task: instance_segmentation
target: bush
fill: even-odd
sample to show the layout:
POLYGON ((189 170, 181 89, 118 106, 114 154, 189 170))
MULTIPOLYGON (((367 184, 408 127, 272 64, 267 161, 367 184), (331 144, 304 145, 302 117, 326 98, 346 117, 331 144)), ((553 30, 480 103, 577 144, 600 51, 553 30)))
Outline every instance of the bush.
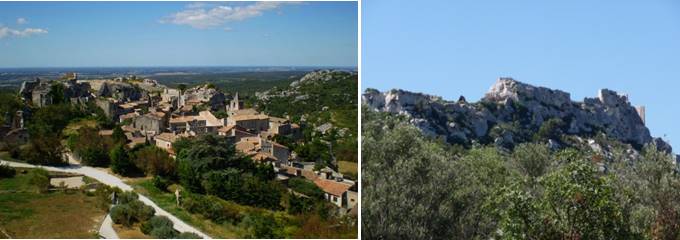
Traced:
POLYGON ((137 221, 142 222, 143 222, 149 219, 154 216, 155 212, 155 211, 152 207, 145 204, 142 201, 138 200, 134 200, 131 202, 127 204, 129 205, 133 215, 137 221))
POLYGON ((28 175, 29 181, 32 185, 36 186, 39 192, 45 192, 49 189, 50 183, 49 172, 44 169, 40 168, 36 168, 31 170, 28 175))
POLYGON ((122 205, 117 205, 112 208, 111 209, 110 214, 112 219, 114 223, 119 224, 121 224, 125 226, 131 226, 134 220, 134 215, 133 217, 132 211, 129 205, 124 204, 122 205))
POLYGON ((247 238, 282 238, 284 237, 282 233, 283 227, 281 224, 279 224, 273 216, 269 214, 257 212, 253 212, 246 216, 241 224, 246 228, 248 232, 246 235, 247 238))
POLYGON ((150 232, 150 235, 156 238, 163 239, 171 239, 175 237, 177 233, 172 227, 166 226, 161 226, 163 227, 155 228, 150 232))
POLYGON ((155 187, 163 191, 167 191, 167 187, 169 186, 170 182, 166 179, 160 176, 156 175, 153 179, 152 182, 154 186, 155 187))
POLYGON ((177 239, 200 239, 203 238, 198 235, 198 234, 191 232, 184 232, 176 236, 177 239))
POLYGON ((564 123, 561 119, 557 118, 551 118, 543 123, 536 134, 534 138, 536 140, 538 140, 559 139, 559 137, 562 133, 562 128, 564 127, 564 123))
POLYGON ((290 178, 288 182, 288 186, 294 191, 305 195, 316 199, 323 199, 324 197, 324 192, 315 184, 305 179, 301 178, 290 178))
POLYGON ((4 164, 0 164, 0 178, 11 178, 15 176, 16 172, 16 170, 8 165, 4 164))
POLYGON ((168 227, 172 228, 173 224, 170 219, 165 216, 154 216, 149 219, 149 220, 145 222, 141 225, 140 230, 145 234, 149 235, 155 228, 168 227))
POLYGON ((181 203, 183 208, 190 212, 191 213, 199 213, 199 214, 203 212, 204 204, 203 200, 202 202, 202 197, 195 195, 197 196, 193 196, 185 198, 181 203))
POLYGON ((220 223, 227 221, 233 223, 237 223, 241 221, 242 217, 241 210, 235 205, 223 204, 220 199, 214 197, 210 197, 199 195, 194 195, 187 198, 182 202, 182 207, 191 213, 200 214, 209 219, 215 222, 220 223))
POLYGON ((127 191, 126 192, 120 193, 118 196, 118 204, 126 204, 139 199, 138 194, 134 193, 136 192, 127 191))

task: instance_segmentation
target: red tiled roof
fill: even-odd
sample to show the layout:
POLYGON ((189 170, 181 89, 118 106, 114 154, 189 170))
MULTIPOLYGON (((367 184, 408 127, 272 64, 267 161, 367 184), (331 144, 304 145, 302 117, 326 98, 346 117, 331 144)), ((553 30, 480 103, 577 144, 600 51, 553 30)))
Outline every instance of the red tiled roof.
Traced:
POLYGON ((315 184, 325 192, 336 196, 342 196, 342 194, 351 188, 351 185, 342 182, 338 182, 333 180, 329 180, 320 178, 317 178, 314 182, 315 184))

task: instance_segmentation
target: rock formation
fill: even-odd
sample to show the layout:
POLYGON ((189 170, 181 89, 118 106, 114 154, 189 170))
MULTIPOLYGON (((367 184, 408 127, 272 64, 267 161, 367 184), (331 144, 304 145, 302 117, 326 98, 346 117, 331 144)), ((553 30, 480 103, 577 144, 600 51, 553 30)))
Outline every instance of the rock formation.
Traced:
POLYGON ((445 136, 448 142, 469 144, 473 141, 514 144, 519 131, 536 133, 547 120, 556 119, 563 124, 562 128, 565 134, 590 136, 600 132, 612 138, 639 148, 645 144, 655 142, 660 149, 671 153, 671 147, 661 139, 652 137, 635 108, 631 105, 626 96, 607 89, 600 90, 597 98, 586 98, 581 102, 572 101, 569 93, 542 87, 537 87, 508 78, 500 78, 477 104, 464 101, 445 101, 440 97, 400 90, 392 90, 382 93, 373 89, 367 89, 362 98, 363 103, 373 110, 400 114, 408 116, 411 123, 421 129, 425 134, 435 136, 445 136))

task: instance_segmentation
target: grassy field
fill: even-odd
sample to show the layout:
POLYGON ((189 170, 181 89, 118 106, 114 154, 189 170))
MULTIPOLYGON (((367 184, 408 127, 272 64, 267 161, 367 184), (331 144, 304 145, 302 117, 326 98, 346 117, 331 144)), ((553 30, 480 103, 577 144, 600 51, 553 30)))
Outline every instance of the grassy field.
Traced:
MULTIPOLYGON (((97 238, 97 232, 106 212, 97 207, 96 198, 88 196, 78 191, 68 193, 62 192, 38 193, 34 186, 30 184, 27 174, 18 172, 15 177, 7 179, 0 179, 0 227, 13 238, 97 238), (17 191, 11 193, 2 191, 17 191)), ((1 238, 7 236, 0 234, 1 238)))
POLYGON ((358 165, 356 162, 344 161, 338 161, 338 169, 340 173, 346 174, 350 176, 354 177, 354 179, 358 179, 356 178, 358 175, 358 165))
POLYGON ((151 181, 147 180, 128 181, 128 183, 138 192, 148 197, 160 207, 176 216, 188 224, 197 228, 214 238, 239 238, 238 227, 230 224, 217 224, 197 214, 192 214, 177 206, 174 194, 172 193, 161 191, 152 185, 151 181))

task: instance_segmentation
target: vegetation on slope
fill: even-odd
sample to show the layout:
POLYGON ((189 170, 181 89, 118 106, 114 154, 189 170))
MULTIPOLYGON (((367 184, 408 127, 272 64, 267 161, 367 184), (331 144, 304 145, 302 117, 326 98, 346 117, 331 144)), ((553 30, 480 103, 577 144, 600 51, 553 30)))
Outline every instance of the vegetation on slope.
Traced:
POLYGON ((680 234, 680 192, 680 177, 673 156, 659 151, 652 145, 646 146, 638 157, 630 156, 629 145, 610 140, 608 156, 584 147, 574 146, 551 150, 542 142, 522 143, 510 150, 493 146, 473 145, 468 149, 426 137, 416 128, 404 122, 403 117, 363 110, 362 118, 363 139, 362 148, 372 150, 363 152, 362 167, 362 237, 369 239, 574 239, 677 239, 680 234))
POLYGON ((300 158, 309 161, 316 161, 321 166, 330 165, 334 156, 339 161, 348 161, 357 162, 357 101, 358 75, 347 72, 333 71, 331 72, 314 72, 318 77, 296 82, 297 84, 282 88, 274 88, 266 93, 257 103, 257 109, 273 116, 289 116, 293 122, 300 122, 304 124, 302 141, 295 142, 289 139, 275 139, 294 150, 300 158), (327 123, 333 124, 333 128, 325 134, 318 133, 315 128, 327 123))

